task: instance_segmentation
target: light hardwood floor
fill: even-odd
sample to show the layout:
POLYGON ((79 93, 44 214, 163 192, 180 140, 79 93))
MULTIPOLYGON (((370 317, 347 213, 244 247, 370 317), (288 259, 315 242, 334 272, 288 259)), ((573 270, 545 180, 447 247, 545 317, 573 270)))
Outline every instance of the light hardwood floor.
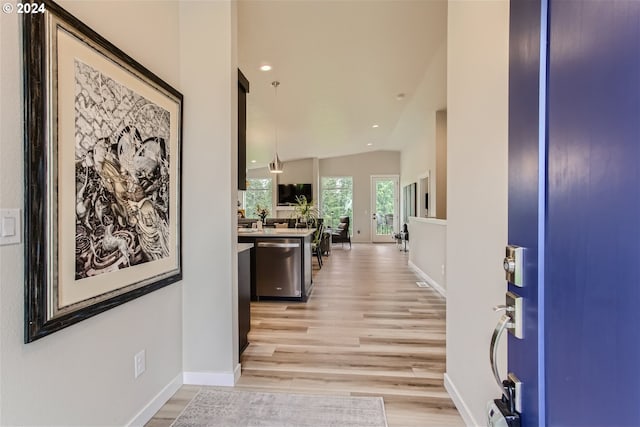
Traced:
MULTIPOLYGON (((445 300, 433 289, 416 287, 417 276, 407 268, 408 254, 400 251, 393 244, 354 244, 351 249, 336 244, 320 271, 314 260, 314 290, 308 303, 282 302, 252 302, 250 344, 241 357, 242 375, 236 387, 240 389, 280 392, 361 396, 383 396, 389 427, 464 426, 463 422, 443 386, 443 375, 445 368, 445 300)), ((149 427, 168 426, 200 388, 184 385, 149 423, 149 427)))

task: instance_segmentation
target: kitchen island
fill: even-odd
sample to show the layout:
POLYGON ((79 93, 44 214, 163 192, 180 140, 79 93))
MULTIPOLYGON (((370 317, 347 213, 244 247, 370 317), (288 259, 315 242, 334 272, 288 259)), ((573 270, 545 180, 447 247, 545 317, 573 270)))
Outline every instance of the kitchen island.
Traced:
POLYGON ((238 243, 252 243, 251 254, 251 300, 272 299, 306 301, 311 293, 312 287, 311 242, 315 229, 266 228, 261 230, 253 229, 238 229, 238 243))

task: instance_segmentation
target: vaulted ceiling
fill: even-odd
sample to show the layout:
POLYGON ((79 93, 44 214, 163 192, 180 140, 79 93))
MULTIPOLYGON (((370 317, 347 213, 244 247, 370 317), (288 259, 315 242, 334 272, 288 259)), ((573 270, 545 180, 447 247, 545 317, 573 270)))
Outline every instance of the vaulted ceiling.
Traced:
POLYGON ((322 158, 378 150, 396 150, 401 148, 389 141, 389 137, 423 77, 430 60, 446 36, 447 14, 447 0, 285 0, 239 0, 238 5, 238 60, 240 68, 250 82, 250 92, 247 99, 247 158, 249 167, 265 166, 271 159, 275 150, 277 130, 278 152, 283 161, 311 157, 322 158), (271 81, 281 82, 276 94, 271 81), (261 71, 260 66, 271 65, 271 71, 261 71))

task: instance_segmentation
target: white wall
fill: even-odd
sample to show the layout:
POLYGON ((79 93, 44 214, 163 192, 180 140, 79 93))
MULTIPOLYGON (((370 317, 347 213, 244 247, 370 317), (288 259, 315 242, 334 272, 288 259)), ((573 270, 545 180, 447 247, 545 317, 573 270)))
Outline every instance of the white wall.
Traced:
MULTIPOLYGON (((417 194, 417 212, 424 212, 424 193, 430 191, 430 214, 435 213, 436 141, 436 111, 447 108, 447 40, 445 36, 426 70, 421 83, 412 97, 391 137, 397 143, 405 144, 401 154, 401 187, 414 182, 418 183, 417 194), (430 190, 425 189, 423 184, 427 182, 426 177, 430 177, 430 190)), ((411 219, 409 225, 409 255, 410 265, 418 274, 441 290, 446 291, 446 279, 441 267, 445 260, 445 246, 446 226, 437 221, 429 220, 411 219)))
POLYGON ((400 175, 400 153, 396 151, 374 151, 369 153, 322 159, 319 163, 319 170, 320 176, 353 176, 353 222, 352 227, 353 233, 352 242, 371 242, 371 175, 400 175))
MULTIPOLYGON (((401 188, 414 182, 418 183, 417 194, 418 212, 423 212, 424 204, 424 193, 429 191, 429 212, 431 216, 435 213, 436 145, 436 111, 446 109, 447 103, 447 42, 445 37, 432 59, 416 92, 411 99, 391 137, 395 141, 404 145, 401 154, 401 188), (422 183, 430 182, 430 189, 423 188, 422 183)), ((413 235, 422 235, 429 240, 428 231, 422 222, 416 222, 413 226, 413 235)), ((414 254, 414 262, 423 263, 427 260, 421 260, 414 254)), ((444 254, 444 245, 438 249, 444 254)))
POLYGON ((437 219, 427 218, 419 218, 411 217, 409 223, 409 266, 434 288, 444 295, 446 295, 446 277, 445 273, 446 259, 446 221, 437 219))
POLYGON ((313 169, 313 161, 312 157, 307 159, 303 159, 291 161, 283 163, 283 172, 280 174, 272 174, 272 176, 277 177, 278 184, 293 184, 312 183, 314 182, 313 169))
POLYGON ((237 304, 235 292, 237 281, 236 239, 237 158, 235 122, 237 79, 237 65, 233 48, 235 36, 235 6, 228 1, 180 1, 180 85, 185 98, 183 165, 189 165, 183 169, 184 177, 183 219, 184 223, 184 294, 183 357, 186 383, 209 384, 233 384, 238 365, 235 311, 237 304))
POLYGON ((260 167, 262 168, 248 169, 247 172, 247 178, 261 178, 259 179, 272 177, 275 175, 270 173, 267 167, 260 167))
MULTIPOLYGON (((433 57, 418 88, 411 98, 390 138, 394 142, 402 145, 401 158, 401 187, 410 183, 417 182, 431 170, 433 179, 435 178, 436 158, 436 145, 435 141, 436 131, 436 110, 446 109, 447 97, 446 89, 447 79, 447 42, 445 38, 433 57)), ((430 186, 435 189, 434 183, 430 186)))
MULTIPOLYGON (((27 345, 23 344, 23 263, 24 246, 20 245, 0 247, 0 391, 0 425, 125 425, 166 386, 179 377, 182 370, 182 283, 174 284, 125 304, 27 345), (133 376, 133 355, 142 349, 146 350, 146 372, 136 380, 133 376)), ((61 5, 176 88, 180 84, 178 3, 173 2, 128 2, 94 1, 90 2, 58 1, 61 5)), ((21 40, 17 13, 0 15, 1 26, 0 73, 0 206, 4 208, 23 208, 23 142, 21 104, 21 40)))
MULTIPOLYGON (((509 9, 507 0, 479 1, 450 0, 448 15, 448 201, 446 269, 447 275, 447 369, 445 383, 468 424, 485 425, 485 405, 491 399, 499 396, 499 390, 492 377, 487 356, 491 334, 499 318, 492 310, 493 306, 503 303, 506 286, 501 266, 507 237, 507 132, 508 110, 508 31, 509 9)), ((503 344, 499 360, 504 372, 506 365, 506 351, 503 344)))

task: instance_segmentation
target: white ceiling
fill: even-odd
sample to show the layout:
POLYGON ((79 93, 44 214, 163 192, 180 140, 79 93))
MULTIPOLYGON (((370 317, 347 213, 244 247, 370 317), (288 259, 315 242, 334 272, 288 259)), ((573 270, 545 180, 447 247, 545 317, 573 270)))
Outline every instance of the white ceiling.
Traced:
POLYGON ((238 55, 239 67, 250 82, 250 92, 247 98, 247 159, 249 168, 264 166, 272 159, 275 148, 276 128, 278 132, 278 154, 283 161, 312 157, 322 158, 378 150, 398 150, 388 140, 406 105, 422 80, 429 62, 437 48, 446 36, 447 0, 342 0, 292 0, 280 1, 258 0, 239 0, 238 5, 238 55), (266 63, 273 67, 272 71, 262 72, 258 67, 266 63), (274 79, 280 81, 277 96, 271 83, 274 79), (399 93, 406 94, 403 100, 396 99, 399 93))

